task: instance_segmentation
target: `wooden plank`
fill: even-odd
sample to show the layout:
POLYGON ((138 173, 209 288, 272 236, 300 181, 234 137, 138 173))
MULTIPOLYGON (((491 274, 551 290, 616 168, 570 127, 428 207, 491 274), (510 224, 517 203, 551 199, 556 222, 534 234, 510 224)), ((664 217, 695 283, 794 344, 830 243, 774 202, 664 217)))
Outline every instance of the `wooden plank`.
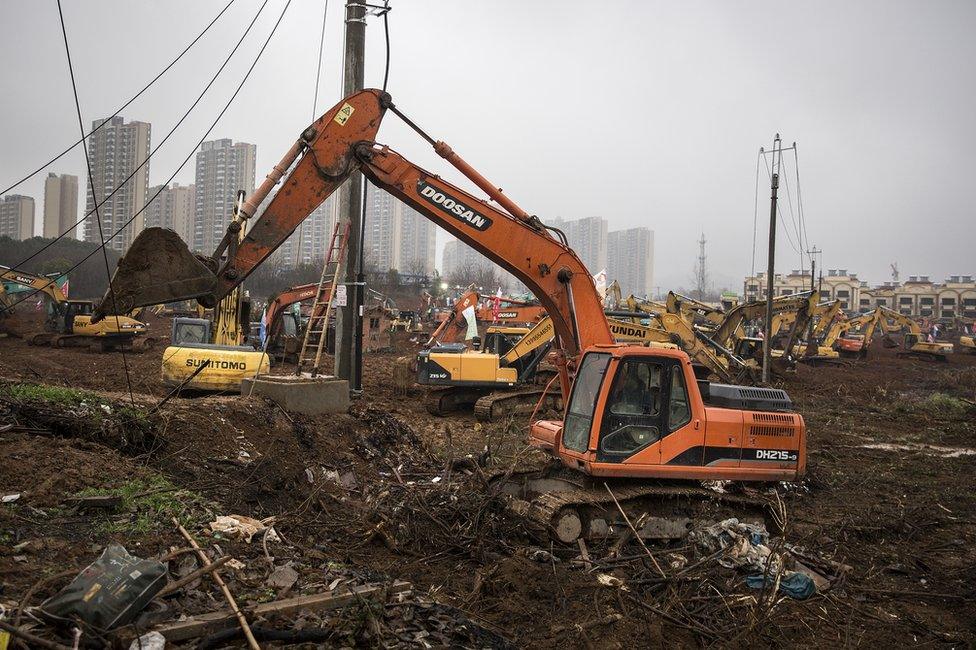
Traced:
MULTIPOLYGON (((356 587, 343 592, 327 592, 304 596, 299 596, 258 605, 246 610, 252 619, 264 615, 275 615, 292 614, 304 609, 312 611, 321 611, 340 608, 357 602, 362 599, 372 598, 386 594, 406 593, 412 589, 412 585, 407 582, 398 581, 390 585, 356 587)), ((227 609, 194 617, 187 620, 161 626, 155 629, 172 642, 194 638, 214 633, 234 626, 236 619, 234 613, 227 609)))

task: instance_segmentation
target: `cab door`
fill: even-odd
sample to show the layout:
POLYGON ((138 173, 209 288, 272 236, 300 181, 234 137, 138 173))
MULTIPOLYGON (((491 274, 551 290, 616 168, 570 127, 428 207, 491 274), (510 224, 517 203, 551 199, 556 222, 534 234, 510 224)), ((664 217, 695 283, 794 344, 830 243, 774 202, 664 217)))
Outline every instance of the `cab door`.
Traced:
POLYGON ((600 427, 596 458, 597 462, 646 464, 657 465, 661 463, 661 440, 667 435, 667 396, 668 366, 662 358, 623 357, 617 364, 604 406, 600 427))
POLYGON ((664 435, 659 446, 661 458, 660 464, 672 466, 701 466, 705 464, 705 423, 700 410, 696 415, 696 408, 692 401, 688 383, 689 379, 681 362, 676 360, 671 360, 668 365, 668 376, 666 402, 666 411, 663 415, 664 419, 664 435))

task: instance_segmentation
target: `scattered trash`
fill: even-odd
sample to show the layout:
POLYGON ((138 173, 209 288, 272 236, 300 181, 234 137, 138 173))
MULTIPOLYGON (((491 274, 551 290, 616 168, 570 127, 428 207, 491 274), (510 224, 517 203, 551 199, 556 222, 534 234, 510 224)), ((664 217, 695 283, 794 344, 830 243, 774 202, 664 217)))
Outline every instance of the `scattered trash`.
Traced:
POLYGON ((166 638, 159 632, 153 631, 139 637, 131 642, 129 646, 129 650, 164 650, 166 643, 166 638))
POLYGON ((727 552, 719 559, 719 564, 727 568, 746 568, 757 571, 764 571, 771 551, 768 547, 768 533, 763 525, 741 523, 737 518, 731 518, 707 527, 697 529, 690 534, 691 538, 704 553, 711 554, 727 548, 727 552))
POLYGON ((0 502, 5 503, 11 503, 17 501, 21 497, 21 493, 15 493, 11 494, 4 495, 1 499, 0 497, 0 502))
POLYGON ((536 562, 547 563, 554 562, 558 563, 561 560, 548 551, 537 547, 528 547, 523 551, 526 558, 536 562))
POLYGON ((778 577, 773 575, 764 576, 760 574, 747 576, 746 583, 750 588, 761 589, 765 583, 767 587, 774 588, 778 585, 779 592, 796 599, 807 599, 818 591, 814 581, 809 576, 797 571, 786 571, 778 577))
POLYGON ((158 561, 143 559, 130 555, 122 545, 113 544, 108 546, 98 559, 86 568, 68 585, 41 605, 41 613, 55 621, 78 618, 85 623, 101 629, 109 629, 132 622, 153 598, 166 585, 166 566, 158 561))
POLYGON ((289 589, 294 586, 298 579, 299 575, 295 569, 289 564, 277 567, 266 580, 266 584, 271 587, 279 589, 289 589))
MULTIPOLYGON (((227 516, 218 516, 215 521, 209 523, 210 529, 214 532, 231 539, 238 539, 250 543, 254 535, 263 532, 274 519, 261 521, 241 515, 231 515, 227 516)), ((267 540, 273 542, 279 542, 280 539, 273 528, 267 533, 267 540)))
POLYGON ((700 485, 705 488, 720 494, 724 494, 727 493, 727 486, 732 482, 727 480, 713 480, 709 481, 702 481, 700 485))
POLYGON ((603 573, 597 573, 597 581, 604 586, 618 588, 624 591, 629 591, 628 587, 624 583, 621 579, 611 575, 603 573))

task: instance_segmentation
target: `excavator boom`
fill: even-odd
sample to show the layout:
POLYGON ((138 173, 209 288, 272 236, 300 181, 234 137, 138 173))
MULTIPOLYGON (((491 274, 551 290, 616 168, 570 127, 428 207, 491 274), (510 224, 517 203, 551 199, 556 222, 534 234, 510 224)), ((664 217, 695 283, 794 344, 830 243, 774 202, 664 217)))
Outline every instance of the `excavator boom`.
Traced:
MULTIPOLYGON (((214 304, 241 283, 319 205, 333 193, 358 168, 371 182, 402 200, 454 236, 475 248, 519 279, 537 297, 553 321, 558 348, 568 360, 576 358, 589 345, 613 342, 592 277, 573 250, 550 233, 538 218, 529 215, 457 155, 450 147, 423 134, 436 150, 507 212, 418 167, 387 147, 373 141, 388 108, 400 115, 388 94, 371 88, 347 97, 302 132, 301 137, 240 210, 244 220, 251 217, 282 176, 285 182, 238 245, 234 223, 211 258, 196 258, 171 230, 146 229, 120 262, 112 281, 118 307, 124 309, 196 297, 206 304, 214 304)), ((565 398, 570 387, 568 369, 558 361, 565 398)), ((113 301, 105 298, 95 311, 98 318, 107 314, 113 301)))

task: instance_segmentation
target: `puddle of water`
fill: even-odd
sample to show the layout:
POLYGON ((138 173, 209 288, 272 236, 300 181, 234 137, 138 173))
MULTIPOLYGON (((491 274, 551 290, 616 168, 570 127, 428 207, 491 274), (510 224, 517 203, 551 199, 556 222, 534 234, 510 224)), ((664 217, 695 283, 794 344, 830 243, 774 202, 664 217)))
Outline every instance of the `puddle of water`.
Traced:
POLYGON ((955 458, 965 456, 976 455, 976 449, 969 448, 936 446, 917 443, 871 443, 862 445, 862 448, 883 450, 888 451, 916 451, 924 453, 928 455, 937 456, 945 458, 955 458))

